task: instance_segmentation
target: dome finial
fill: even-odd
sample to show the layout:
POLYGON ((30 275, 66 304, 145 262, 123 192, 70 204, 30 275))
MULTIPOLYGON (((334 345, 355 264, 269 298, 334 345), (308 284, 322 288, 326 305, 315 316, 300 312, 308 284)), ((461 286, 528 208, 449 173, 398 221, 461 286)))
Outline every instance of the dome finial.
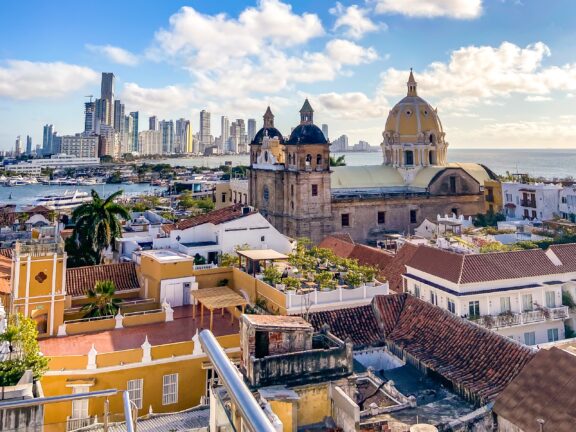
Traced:
POLYGON ((408 90, 407 95, 410 96, 417 96, 417 83, 414 77, 412 68, 410 68, 410 73, 409 78, 407 84, 408 90))

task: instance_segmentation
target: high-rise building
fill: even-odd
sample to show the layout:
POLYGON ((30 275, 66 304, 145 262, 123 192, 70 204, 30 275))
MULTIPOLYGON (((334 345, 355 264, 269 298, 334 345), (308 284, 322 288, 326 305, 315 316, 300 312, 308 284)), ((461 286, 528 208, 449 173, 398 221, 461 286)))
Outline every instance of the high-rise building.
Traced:
POLYGON ((53 154, 52 147, 53 149, 53 125, 50 125, 46 124, 43 128, 43 135, 42 154, 44 155, 48 155, 53 154))
POLYGON ((132 112, 129 114, 132 120, 132 128, 130 131, 132 138, 131 143, 132 141, 132 147, 131 151, 139 152, 138 133, 138 128, 139 130, 138 123, 139 113, 137 112, 132 112))
POLYGON ((234 154, 239 153, 242 143, 242 139, 244 132, 244 121, 241 119, 237 119, 236 121, 231 123, 230 130, 230 134, 227 151, 234 154))
POLYGON ((115 98, 114 91, 114 82, 115 78, 113 73, 102 72, 101 89, 101 100, 106 101, 101 107, 102 122, 108 125, 113 126, 114 118, 114 102, 115 98))
POLYGON ((221 127, 220 144, 219 153, 223 153, 227 151, 228 151, 227 145, 228 145, 229 138, 230 134, 230 123, 228 117, 222 115, 221 120, 221 127))
POLYGON ((162 135, 162 154, 170 154, 174 153, 174 123, 171 119, 170 121, 162 121, 159 123, 160 131, 162 135))
POLYGON ((114 157, 118 157, 121 152, 120 145, 120 134, 117 133, 114 127, 105 124, 101 124, 99 128, 99 137, 97 155, 99 157, 106 155, 114 157))
POLYGON ((158 120, 156 116, 152 116, 150 117, 149 118, 149 130, 155 131, 158 130, 158 120))
POLYGON ((19 136, 17 136, 15 143, 15 151, 14 153, 16 157, 21 155, 22 151, 21 137, 19 136))
POLYGON ((328 125, 326 124, 322 124, 321 127, 322 132, 326 140, 328 140, 329 139, 328 134, 328 125))
POLYGON ((58 134, 55 130, 52 135, 52 146, 51 153, 53 154, 57 154, 62 153, 62 137, 58 136, 58 134))
POLYGON ((61 141, 60 152, 77 157, 97 157, 99 149, 99 136, 93 135, 88 136, 81 134, 62 136, 61 141))
POLYGON ((255 136, 256 132, 256 120, 254 119, 248 119, 247 124, 247 133, 248 137, 247 138, 248 142, 252 142, 255 136))
POLYGON ((236 152, 237 153, 243 153, 247 152, 247 141, 246 128, 245 121, 242 119, 238 119, 237 118, 236 123, 238 129, 237 133, 238 137, 236 152))
POLYGON ((147 130, 139 133, 139 141, 142 155, 157 155, 162 154, 162 132, 157 130, 147 130))
POLYGON ((347 135, 341 135, 340 137, 333 141, 332 142, 330 147, 330 151, 335 152, 345 152, 349 150, 348 139, 347 135))
POLYGON ((26 153, 28 156, 32 155, 32 137, 28 135, 27 134, 26 143, 26 153))
POLYGON ((200 113, 200 126, 199 130, 200 136, 200 152, 204 152, 205 148, 211 146, 211 132, 210 113, 203 109, 200 113))
POLYGON ((86 134, 95 133, 97 127, 96 106, 96 102, 92 101, 85 103, 84 120, 84 131, 86 134))
POLYGON ((190 121, 187 121, 185 135, 185 145, 184 152, 188 154, 189 154, 193 153, 194 149, 194 140, 193 135, 192 126, 190 121))
POLYGON ((114 119, 113 126, 116 132, 122 136, 126 130, 124 130, 125 124, 125 105, 119 100, 114 100, 114 119))

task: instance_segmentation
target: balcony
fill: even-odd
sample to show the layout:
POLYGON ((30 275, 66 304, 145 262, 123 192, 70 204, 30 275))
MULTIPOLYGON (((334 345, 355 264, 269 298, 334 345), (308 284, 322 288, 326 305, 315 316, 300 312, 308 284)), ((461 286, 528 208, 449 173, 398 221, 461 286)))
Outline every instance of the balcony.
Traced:
POLYGON ((494 329, 506 327, 510 327, 543 322, 550 320, 562 320, 568 318, 568 314, 569 308, 566 306, 559 306, 561 307, 547 308, 519 313, 513 312, 503 313, 499 315, 487 315, 479 317, 475 319, 471 318, 472 321, 482 326, 490 329, 494 329))
POLYGON ((535 208, 536 208, 536 201, 534 200, 526 199, 522 199, 520 203, 522 207, 535 208))
POLYGON ((75 418, 67 417, 66 427, 66 431, 70 432, 86 428, 97 423, 97 417, 96 416, 92 417, 80 418, 75 418))

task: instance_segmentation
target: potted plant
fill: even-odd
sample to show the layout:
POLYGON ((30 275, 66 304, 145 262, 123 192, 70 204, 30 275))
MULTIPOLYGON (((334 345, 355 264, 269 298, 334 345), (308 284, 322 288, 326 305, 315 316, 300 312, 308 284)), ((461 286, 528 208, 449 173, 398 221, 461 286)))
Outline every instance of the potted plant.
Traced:
POLYGON ((361 285, 363 281, 363 275, 359 272, 355 270, 350 269, 344 276, 344 280, 351 288, 355 288, 361 285))
POLYGON ((291 291, 296 290, 300 288, 300 280, 294 277, 287 277, 283 280, 286 287, 286 290, 291 291))
POLYGON ((281 274, 279 270, 274 267, 273 265, 265 268, 263 272, 263 279, 271 285, 274 286, 279 283, 281 282, 281 274))
POLYGON ((335 282, 332 273, 327 271, 323 271, 318 273, 317 273, 315 277, 315 281, 318 285, 321 291, 329 291, 335 288, 335 282))

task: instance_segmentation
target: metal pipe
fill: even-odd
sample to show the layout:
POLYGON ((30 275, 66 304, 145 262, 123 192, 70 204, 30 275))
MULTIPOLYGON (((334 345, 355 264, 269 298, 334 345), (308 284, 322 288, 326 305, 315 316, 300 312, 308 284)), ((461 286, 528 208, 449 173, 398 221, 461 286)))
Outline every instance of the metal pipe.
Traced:
POLYGON ((0 402, 0 410, 37 406, 46 404, 70 401, 81 399, 85 399, 108 396, 112 396, 118 393, 118 390, 114 389, 107 390, 103 390, 99 391, 66 395, 54 396, 30 399, 21 400, 4 402, 0 402))
POLYGON ((123 403, 125 418, 125 420, 127 432, 134 432, 134 426, 132 412, 132 408, 129 393, 127 390, 123 392, 123 403))
POLYGON ((200 342, 203 349, 212 363, 222 383, 241 415, 244 425, 252 432, 277 432, 242 379, 237 369, 230 360, 210 330, 203 330, 199 335, 200 342))

